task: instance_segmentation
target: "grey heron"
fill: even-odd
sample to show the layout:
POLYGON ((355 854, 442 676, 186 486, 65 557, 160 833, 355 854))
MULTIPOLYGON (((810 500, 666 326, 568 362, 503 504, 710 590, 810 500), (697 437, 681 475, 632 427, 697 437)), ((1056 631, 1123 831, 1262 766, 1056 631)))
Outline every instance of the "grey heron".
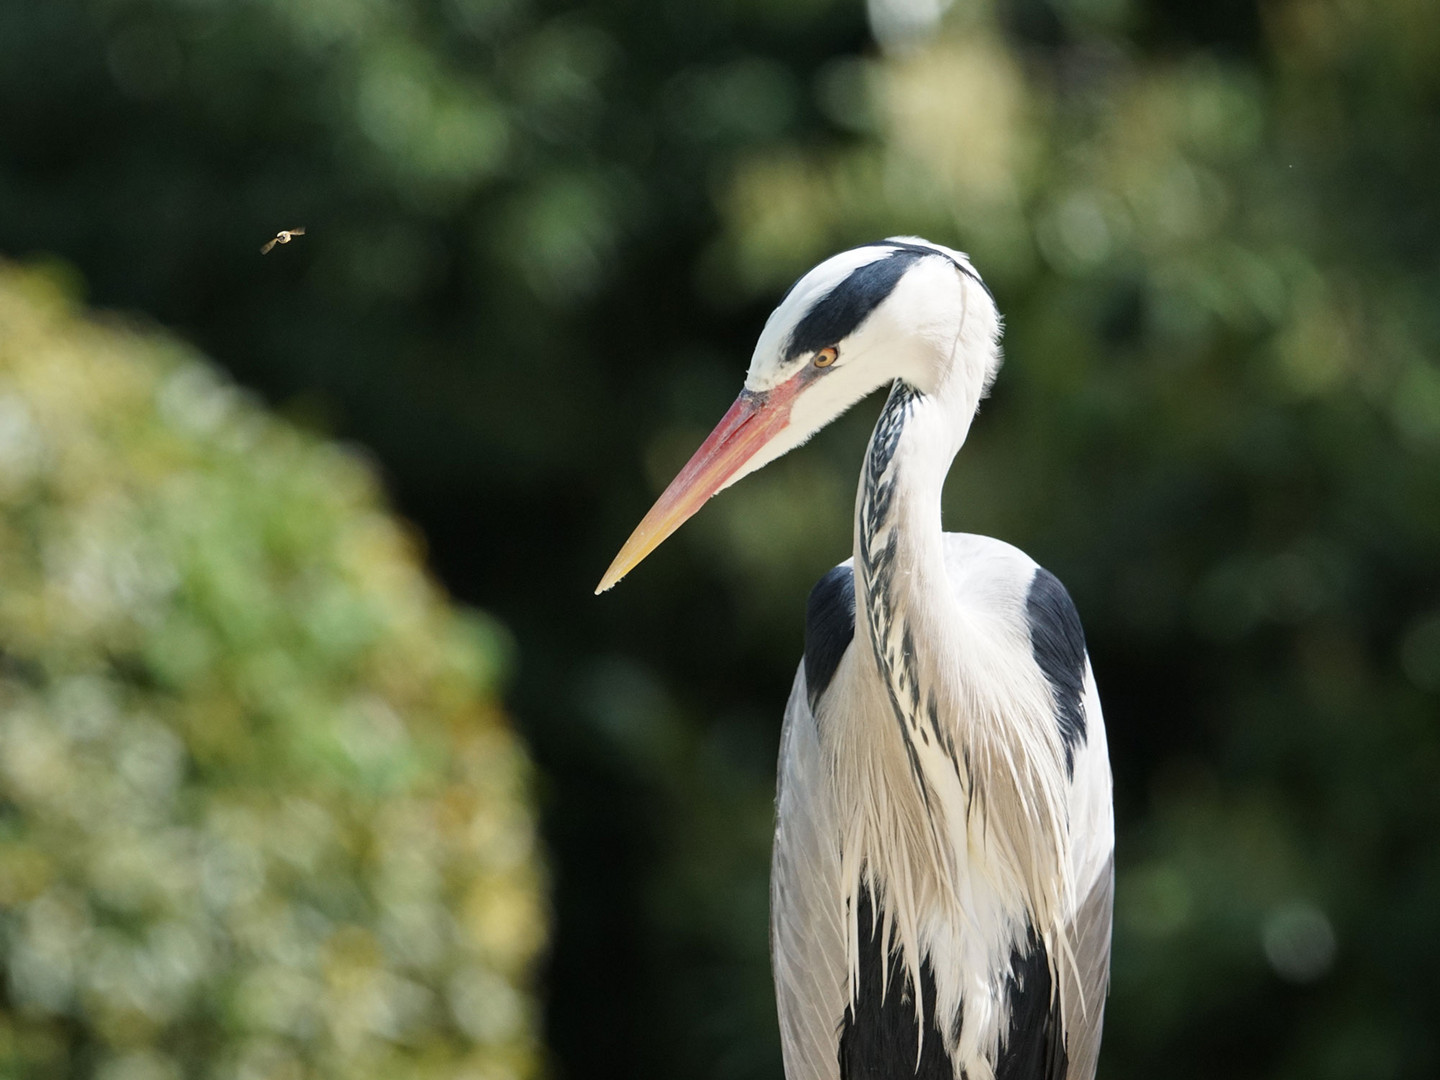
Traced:
POLYGON ((1111 778, 1101 709, 1078 615, 1063 585, 1020 550, 999 540, 941 529, 941 487, 1000 363, 1001 319, 989 291, 963 253, 907 236, 856 248, 826 259, 796 282, 763 326, 740 397, 637 527, 596 589, 612 587, 715 493, 799 445, 861 398, 889 383, 889 394, 865 453, 854 517, 853 556, 822 577, 808 599, 804 653, 785 713, 781 742, 771 892, 771 949, 787 1080, 923 1077, 932 1080, 1090 1080, 1095 1074, 1109 971, 1114 850, 1111 778))

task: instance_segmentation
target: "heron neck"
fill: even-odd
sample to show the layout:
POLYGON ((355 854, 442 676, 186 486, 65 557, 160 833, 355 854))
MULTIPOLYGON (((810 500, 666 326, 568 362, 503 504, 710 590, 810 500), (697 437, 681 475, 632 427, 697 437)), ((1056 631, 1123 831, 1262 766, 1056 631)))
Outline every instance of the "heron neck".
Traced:
POLYGON ((948 401, 942 396, 924 394, 902 381, 895 382, 868 447, 857 500, 855 530, 855 568, 857 633, 866 636, 903 732, 918 723, 923 686, 935 692, 937 672, 918 670, 924 659, 916 654, 914 641, 935 641, 945 632, 944 611, 950 597, 945 568, 941 521, 941 490, 953 458, 964 439, 974 407, 948 401))
POLYGON ((903 381, 896 381, 869 442, 856 503, 855 556, 858 584, 868 595, 935 584, 922 578, 944 573, 941 534, 941 498, 944 481, 968 427, 968 415, 962 427, 955 422, 954 411, 939 397, 921 393, 903 381), (911 580, 918 573, 923 580, 911 580))

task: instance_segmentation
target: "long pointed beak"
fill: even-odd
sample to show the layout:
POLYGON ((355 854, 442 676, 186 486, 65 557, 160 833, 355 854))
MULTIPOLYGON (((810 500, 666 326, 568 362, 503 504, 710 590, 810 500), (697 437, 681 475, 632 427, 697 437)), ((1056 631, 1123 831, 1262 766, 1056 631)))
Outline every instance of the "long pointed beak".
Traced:
POLYGON ((631 534, 597 586, 596 594, 606 591, 632 570, 733 478, 758 451, 787 426, 794 397, 800 388, 800 374, 771 390, 759 393, 744 391, 631 534))

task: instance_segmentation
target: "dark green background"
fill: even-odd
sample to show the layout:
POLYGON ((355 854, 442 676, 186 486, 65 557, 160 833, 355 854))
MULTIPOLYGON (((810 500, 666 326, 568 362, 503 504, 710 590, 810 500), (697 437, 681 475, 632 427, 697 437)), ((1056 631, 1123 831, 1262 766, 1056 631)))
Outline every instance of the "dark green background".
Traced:
POLYGON ((145 313, 196 343, 293 420, 369 449, 448 589, 508 625, 518 646, 510 703, 538 761, 556 907, 546 1013, 554 1073, 568 1077, 778 1077, 764 914, 773 758, 809 584, 849 550, 849 502, 874 403, 713 505, 612 595, 589 593, 629 528, 738 390, 755 333, 786 283, 831 250, 893 233, 917 233, 970 251, 1007 317, 1006 366, 950 479, 946 524, 1017 542, 1067 581, 1085 620, 1111 732, 1120 845, 1114 975, 1101 1075, 1116 1078, 1421 1078, 1440 1071, 1440 843, 1440 23, 1429 0, 1032 0, 958 1, 941 25, 877 45, 862 5, 834 0, 622 0, 572 7, 521 0, 49 0, 0 2, 0 253, 70 267, 93 304, 145 313), (308 235, 261 258, 264 238, 301 223, 308 235))

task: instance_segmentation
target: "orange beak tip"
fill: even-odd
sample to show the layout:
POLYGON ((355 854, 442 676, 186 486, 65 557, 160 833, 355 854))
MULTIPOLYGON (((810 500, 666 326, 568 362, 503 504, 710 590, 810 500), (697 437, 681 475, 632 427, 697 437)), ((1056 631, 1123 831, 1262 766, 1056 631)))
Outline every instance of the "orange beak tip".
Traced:
POLYGON ((742 394, 640 522, 605 573, 595 590, 596 596, 612 588, 687 520, 789 422, 790 402, 799 388, 798 375, 786 386, 786 392, 757 402, 753 394, 742 394))

